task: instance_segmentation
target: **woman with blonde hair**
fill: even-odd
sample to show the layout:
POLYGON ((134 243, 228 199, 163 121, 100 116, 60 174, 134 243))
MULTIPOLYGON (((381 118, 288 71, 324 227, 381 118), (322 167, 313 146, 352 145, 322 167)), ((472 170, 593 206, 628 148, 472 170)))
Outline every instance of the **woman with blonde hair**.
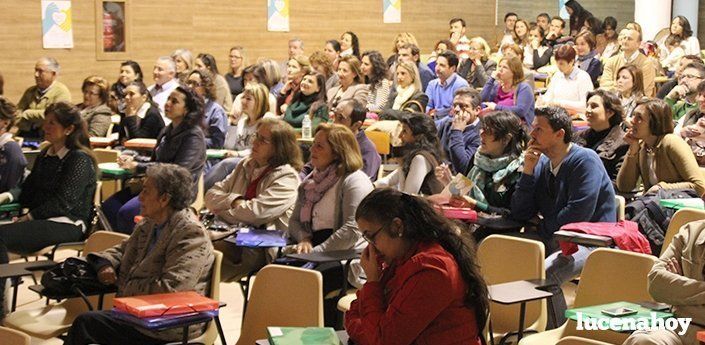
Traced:
POLYGON ((462 63, 458 68, 458 74, 465 78, 472 87, 476 88, 483 87, 489 77, 496 69, 497 65, 495 61, 489 58, 491 51, 489 46, 485 39, 478 36, 469 40, 469 58, 462 63))
POLYGON ((419 73, 416 64, 406 61, 400 61, 397 66, 395 73, 396 86, 389 98, 386 107, 388 109, 399 111, 424 112, 428 101, 428 97, 423 91, 419 73))
POLYGON ((311 65, 307 56, 299 55, 292 58, 290 58, 287 64, 287 70, 286 83, 277 95, 277 114, 282 115, 286 112, 286 108, 290 105, 294 96, 299 90, 304 75, 308 74, 311 70, 311 65))
POLYGON ((390 68, 398 59, 398 50, 405 44, 413 44, 418 46, 418 42, 413 34, 409 32, 404 32, 397 34, 394 40, 394 45, 392 50, 393 54, 387 59, 386 63, 390 68))
MULTIPOLYGON (((279 63, 271 59, 264 59, 257 64, 254 71, 254 75, 258 82, 264 84, 268 88, 270 93, 275 97, 276 97, 284 86, 280 79, 282 79, 280 69, 279 63)), ((273 111, 275 109, 270 109, 273 111)))
POLYGON ((337 74, 339 78, 339 86, 333 88, 327 91, 328 107, 329 110, 334 110, 341 101, 346 100, 354 99, 363 104, 367 104, 367 100, 369 92, 369 86, 364 83, 364 76, 361 70, 361 62, 357 57, 349 55, 341 58, 339 62, 337 74))
POLYGON ((107 105, 110 86, 108 82, 105 78, 93 75, 86 78, 82 84, 83 102, 77 106, 80 109, 82 118, 86 121, 89 135, 99 137, 105 137, 110 127, 112 111, 107 105))
POLYGON ((170 56, 174 62, 176 66, 176 79, 181 83, 179 84, 184 85, 191 71, 194 67, 195 62, 193 54, 187 49, 176 49, 170 56))

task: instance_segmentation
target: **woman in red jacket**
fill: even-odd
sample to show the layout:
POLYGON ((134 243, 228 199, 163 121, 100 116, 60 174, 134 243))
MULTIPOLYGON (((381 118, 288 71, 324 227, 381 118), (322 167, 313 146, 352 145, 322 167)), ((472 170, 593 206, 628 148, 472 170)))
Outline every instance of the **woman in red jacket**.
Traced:
POLYGON ((481 334, 488 317, 488 291, 475 260, 473 244, 459 234, 459 230, 448 220, 440 215, 423 199, 391 189, 377 189, 370 193, 359 205, 356 214, 358 229, 369 243, 362 255, 361 263, 368 280, 357 293, 357 300, 353 302, 345 317, 345 327, 351 339, 358 345, 377 344, 480 344, 481 334))

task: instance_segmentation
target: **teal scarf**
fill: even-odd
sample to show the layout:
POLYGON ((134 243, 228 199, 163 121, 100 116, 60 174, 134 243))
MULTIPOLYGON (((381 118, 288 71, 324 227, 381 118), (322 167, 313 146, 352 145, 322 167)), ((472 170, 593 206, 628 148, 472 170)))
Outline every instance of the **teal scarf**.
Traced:
POLYGON ((504 186, 514 184, 520 175, 516 173, 513 178, 504 180, 506 177, 510 176, 522 166, 524 157, 523 154, 518 157, 514 156, 505 156, 497 158, 491 158, 478 152, 474 155, 474 165, 468 174, 468 178, 475 183, 469 195, 478 202, 487 203, 486 197, 483 191, 487 188, 488 184, 494 185, 496 190, 501 192, 501 189, 508 189, 504 186))

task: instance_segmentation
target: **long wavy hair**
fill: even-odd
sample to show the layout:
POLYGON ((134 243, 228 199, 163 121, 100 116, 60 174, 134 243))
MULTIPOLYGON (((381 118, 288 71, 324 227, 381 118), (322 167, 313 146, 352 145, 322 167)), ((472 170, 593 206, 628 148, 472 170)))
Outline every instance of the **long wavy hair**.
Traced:
MULTIPOLYGON (((62 127, 67 128, 73 126, 74 130, 69 134, 65 140, 64 146, 70 150, 79 150, 84 152, 90 157, 97 172, 97 159, 90 147, 89 135, 86 122, 82 117, 79 109, 75 106, 67 102, 63 101, 51 104, 45 110, 45 115, 53 114, 57 121, 62 127)), ((49 148, 47 147, 44 152, 49 148)))
POLYGON ((425 114, 417 113, 405 112, 402 117, 400 122, 409 127, 415 139, 413 143, 404 145, 404 149, 405 153, 403 157, 402 169, 405 175, 408 174, 412 160, 418 154, 424 150, 433 156, 439 164, 442 160, 442 153, 435 124, 432 118, 425 114))
POLYGON ((367 57, 369 60, 372 67, 371 74, 370 76, 365 75, 364 78, 365 83, 370 85, 371 90, 369 91, 373 92, 377 84, 383 80, 388 78, 388 67, 381 53, 373 50, 374 51, 365 51, 362 55, 361 60, 367 57))

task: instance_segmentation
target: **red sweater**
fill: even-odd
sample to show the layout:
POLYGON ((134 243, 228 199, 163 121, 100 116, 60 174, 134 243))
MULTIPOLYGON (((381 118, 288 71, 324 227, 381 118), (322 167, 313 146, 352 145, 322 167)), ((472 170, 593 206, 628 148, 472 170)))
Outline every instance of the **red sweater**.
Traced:
POLYGON ((453 256, 436 243, 418 244, 414 255, 404 262, 385 269, 379 282, 367 282, 357 293, 357 300, 353 301, 349 310, 345 316, 345 327, 351 339, 360 345, 382 344, 386 345, 405 344, 467 344, 480 345, 474 311, 463 304, 467 288, 457 264, 453 256))

